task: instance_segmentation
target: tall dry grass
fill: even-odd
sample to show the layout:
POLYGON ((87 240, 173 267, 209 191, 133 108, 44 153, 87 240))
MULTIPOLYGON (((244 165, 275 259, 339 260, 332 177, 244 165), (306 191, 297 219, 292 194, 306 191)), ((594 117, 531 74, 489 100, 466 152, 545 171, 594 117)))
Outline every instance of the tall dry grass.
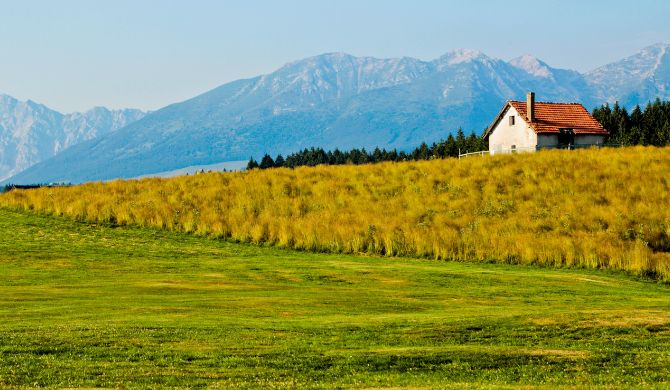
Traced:
POLYGON ((282 169, 236 173, 214 173, 170 179, 150 179, 87 184, 75 187, 12 191, 0 196, 0 206, 66 216, 80 220, 128 224, 187 232, 206 236, 313 251, 379 254, 389 256, 415 256, 464 261, 480 261, 614 269, 621 269, 670 281, 670 149, 636 147, 610 150, 550 151, 535 154, 353 166, 323 166, 314 168, 282 169))

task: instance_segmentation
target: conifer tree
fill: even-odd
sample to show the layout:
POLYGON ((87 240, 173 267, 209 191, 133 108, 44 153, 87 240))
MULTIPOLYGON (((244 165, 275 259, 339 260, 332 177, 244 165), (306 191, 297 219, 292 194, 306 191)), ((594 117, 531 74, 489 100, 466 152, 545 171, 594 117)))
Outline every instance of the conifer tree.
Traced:
POLYGON ((263 157, 259 166, 260 169, 264 169, 273 168, 275 164, 274 160, 273 160, 269 154, 265 154, 263 157))
POLYGON ((428 145, 424 142, 417 149, 416 148, 412 154, 412 158, 415 160, 425 160, 429 158, 428 145))
POLYGON ((474 131, 467 137, 466 142, 466 146, 465 147, 466 151, 471 152, 479 151, 480 149, 480 137, 478 137, 474 131))
POLYGON ((456 141, 457 148, 460 152, 461 153, 465 153, 467 148, 466 145, 466 140, 465 135, 462 129, 463 128, 459 128, 457 132, 456 141))
POLYGON ((378 148, 375 148, 370 158, 370 161, 373 163, 379 162, 383 161, 383 154, 381 150, 377 147, 378 148))
POLYGON ((446 150, 447 156, 453 157, 457 157, 458 155, 458 146, 455 139, 452 134, 449 134, 449 135, 446 142, 446 150))
POLYGON ((659 139, 659 145, 657 146, 665 146, 670 145, 670 120, 666 119, 662 127, 658 137, 659 139))
POLYGON ((259 167, 259 164, 251 157, 247 165, 246 169, 249 170, 255 169, 259 167))
POLYGON ((285 165, 285 161, 284 157, 280 154, 279 154, 274 161, 274 166, 278 168, 286 166, 285 165))

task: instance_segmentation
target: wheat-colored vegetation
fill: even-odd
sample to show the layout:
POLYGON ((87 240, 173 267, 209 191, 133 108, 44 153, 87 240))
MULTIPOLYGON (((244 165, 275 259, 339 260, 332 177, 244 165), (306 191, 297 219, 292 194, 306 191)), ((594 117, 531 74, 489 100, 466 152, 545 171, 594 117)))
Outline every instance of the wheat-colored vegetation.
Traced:
POLYGON ((68 188, 43 188, 35 190, 15 190, 0 196, 0 206, 67 216, 81 220, 159 228, 239 241, 312 251, 427 257, 439 259, 617 269, 670 281, 670 149, 636 147, 608 150, 552 151, 523 155, 394 163, 359 166, 326 166, 231 173, 214 173, 170 179, 150 179, 87 184, 68 188))

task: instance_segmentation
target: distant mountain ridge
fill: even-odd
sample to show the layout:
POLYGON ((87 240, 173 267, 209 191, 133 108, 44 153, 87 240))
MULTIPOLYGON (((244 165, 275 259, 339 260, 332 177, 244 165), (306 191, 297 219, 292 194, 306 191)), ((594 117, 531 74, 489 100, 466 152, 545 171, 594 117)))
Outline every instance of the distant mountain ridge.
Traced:
POLYGON ((7 178, 80 142, 115 131, 143 117, 145 113, 139 110, 130 109, 120 110, 109 110, 103 107, 96 107, 83 113, 62 114, 43 105, 30 101, 20 101, 8 95, 0 95, 0 181, 7 178))
POLYGON ((666 99, 670 96, 670 45, 660 43, 645 48, 636 54, 614 63, 603 66, 585 74, 585 76, 593 90, 595 101, 610 102, 618 101, 623 105, 629 107, 639 104, 644 104, 657 98, 666 99))
POLYGON ((290 63, 270 74, 231 82, 186 101, 170 105, 116 131, 74 146, 45 162, 35 165, 10 180, 17 183, 68 181, 77 182, 133 177, 191 166, 243 160, 266 153, 289 153, 310 146, 327 148, 378 147, 407 149, 424 142, 435 142, 461 127, 468 131, 482 132, 506 100, 523 98, 528 90, 536 91, 538 100, 581 102, 589 109, 606 102, 625 101, 627 105, 645 102, 654 98, 670 99, 670 59, 668 45, 658 44, 645 49, 633 56, 584 74, 571 70, 553 68, 541 60, 527 55, 508 61, 492 58, 476 50, 456 50, 432 61, 424 61, 407 57, 391 59, 356 57, 342 53, 330 53, 290 63))

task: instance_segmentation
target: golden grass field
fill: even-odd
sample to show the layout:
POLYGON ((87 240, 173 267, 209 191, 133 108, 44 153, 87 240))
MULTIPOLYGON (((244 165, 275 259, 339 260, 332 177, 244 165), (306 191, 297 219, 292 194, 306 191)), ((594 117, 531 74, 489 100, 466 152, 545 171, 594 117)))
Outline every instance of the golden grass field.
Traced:
POLYGON ((14 190, 0 196, 0 207, 29 210, 83 220, 182 231, 201 235, 310 251, 379 254, 389 256, 429 257, 438 259, 615 269, 670 281, 670 148, 633 148, 568 151, 545 151, 535 154, 393 163, 358 166, 325 166, 229 173, 213 173, 169 179, 122 180, 69 187, 14 190))

